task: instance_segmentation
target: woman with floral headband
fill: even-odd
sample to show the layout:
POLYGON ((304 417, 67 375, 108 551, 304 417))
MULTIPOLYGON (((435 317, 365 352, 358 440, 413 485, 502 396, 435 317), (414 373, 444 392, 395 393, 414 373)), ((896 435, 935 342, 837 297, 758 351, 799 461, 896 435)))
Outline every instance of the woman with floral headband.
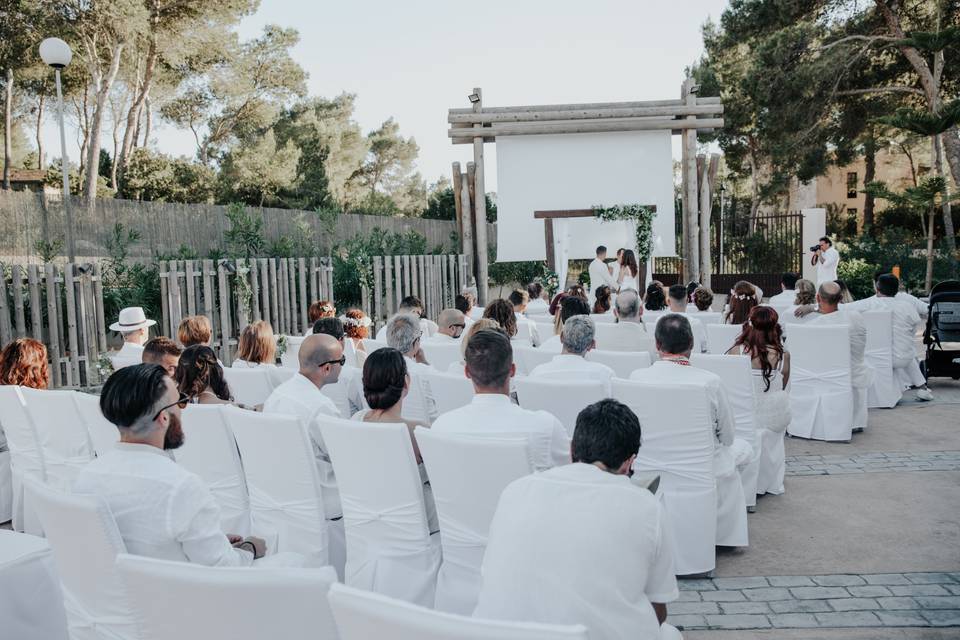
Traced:
POLYGON ((308 309, 308 325, 305 332, 305 337, 313 334, 313 327, 317 320, 324 318, 336 318, 336 308, 333 302, 328 300, 318 300, 311 303, 308 309))
POLYGON ((356 353, 357 363, 358 367, 362 368, 367 356, 363 340, 370 337, 370 330, 369 328, 372 324, 372 320, 361 310, 353 308, 347 311, 340 319, 344 327, 344 332, 345 338, 349 339, 353 346, 356 353))
POLYGON ((751 310, 760 303, 760 295, 757 288, 752 284, 746 281, 738 281, 730 293, 728 307, 723 317, 723 323, 741 325, 748 320, 751 310))

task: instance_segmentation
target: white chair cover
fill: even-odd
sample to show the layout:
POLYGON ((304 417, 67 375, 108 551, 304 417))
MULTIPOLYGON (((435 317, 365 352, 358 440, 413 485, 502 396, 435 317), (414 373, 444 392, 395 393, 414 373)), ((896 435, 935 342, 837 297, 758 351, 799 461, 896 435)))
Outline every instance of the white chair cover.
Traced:
POLYGON ((340 492, 347 544, 346 584, 427 606, 433 606, 438 571, 441 559, 439 541, 429 533, 421 480, 408 428, 405 424, 379 424, 319 416, 317 420, 334 467, 340 492))
POLYGON ((280 356, 281 362, 281 366, 288 369, 299 370, 299 349, 305 337, 301 336, 286 336, 287 342, 287 346, 285 352, 280 356))
POLYGON ((606 393, 602 382, 594 380, 572 381, 525 377, 516 379, 516 387, 518 400, 521 407, 530 410, 544 410, 555 416, 564 426, 569 436, 573 436, 577 416, 585 407, 606 397, 606 393))
POLYGON ((790 389, 791 412, 792 416, 788 431, 792 436, 829 441, 850 441, 853 425, 853 397, 851 385, 849 336, 849 327, 845 325, 829 326, 798 325, 791 325, 789 343, 791 356, 790 389))
POLYGON ((514 341, 512 344, 514 359, 516 365, 519 372, 525 375, 529 374, 536 366, 550 362, 557 354, 552 352, 518 343, 514 341))
POLYGON ((68 626, 63 601, 63 594, 52 551, 48 542, 38 537, 0 529, 0 622, 0 635, 11 640, 68 640, 68 626))
POLYGON ((542 343, 554 335, 554 321, 552 316, 540 316, 533 319, 542 343))
POLYGON ((343 339, 344 355, 346 358, 346 365, 353 367, 362 366, 358 360, 357 349, 352 338, 346 337, 343 339))
POLYGON ((94 458, 94 451, 86 427, 78 417, 77 407, 74 397, 78 392, 67 390, 38 390, 25 387, 21 389, 29 417, 33 424, 42 452, 46 473, 46 483, 60 490, 69 491, 79 471, 94 458))
POLYGON ((708 353, 713 354, 724 354, 732 347, 736 339, 742 331, 742 325, 714 324, 710 324, 705 326, 707 333, 708 353))
POLYGON ((717 483, 714 474, 715 435, 708 401, 701 387, 693 385, 656 385, 633 381, 613 379, 613 397, 630 407, 639 419, 642 431, 642 444, 633 469, 641 472, 661 475, 660 489, 673 534, 674 567, 678 575, 710 572, 715 568, 715 547, 717 535, 718 505, 717 483))
POLYGON ((240 403, 250 406, 263 404, 274 388, 269 375, 265 369, 261 367, 255 368, 223 368, 224 376, 234 400, 240 403))
POLYGON ((566 626, 478 619, 454 614, 435 611, 339 584, 333 584, 330 589, 328 600, 339 630, 341 640, 370 640, 374 639, 405 640, 588 640, 588 630, 582 625, 566 626))
POLYGON ((64 493, 28 479, 25 489, 53 550, 64 593, 64 602, 72 640, 133 640, 137 637, 123 588, 115 569, 115 557, 126 549, 109 508, 101 497, 64 493))
POLYGON ((349 417, 351 413, 349 398, 349 386, 347 378, 341 375, 337 382, 332 384, 325 384, 320 390, 321 393, 332 401, 336 406, 341 416, 349 417))
POLYGON ((182 413, 182 426, 184 433, 184 444, 173 452, 177 463, 201 477, 215 499, 221 511, 221 527, 224 532, 245 536, 251 533, 250 503, 244 472, 233 433, 227 426, 222 413, 222 405, 189 405, 182 413))
POLYGON ((410 377, 410 387, 407 395, 404 400, 402 408, 402 418, 423 424, 431 424, 435 416, 431 417, 427 399, 428 395, 433 398, 436 404, 436 396, 425 377, 423 369, 415 369, 408 366, 408 373, 410 377))
POLYGON ((646 332, 641 326, 633 323, 600 324, 595 326, 595 338, 598 350, 622 352, 634 351, 647 352, 650 356, 652 361, 658 357, 653 336, 654 324, 648 322, 646 332))
POLYGON ((293 551, 307 557, 310 566, 329 565, 330 557, 328 522, 325 518, 312 443, 304 425, 296 417, 276 414, 263 414, 225 405, 222 409, 224 419, 234 435, 240 453, 249 494, 251 518, 251 530, 276 532, 278 536, 277 552, 293 551))
POLYGON ((119 432, 116 426, 109 422, 102 414, 99 404, 99 396, 86 393, 77 393, 74 398, 76 402, 79 417, 86 427, 96 455, 101 456, 113 449, 115 444, 119 441, 119 432))
POLYGON ((433 368, 443 371, 446 371, 453 363, 461 361, 460 342, 441 342, 430 340, 422 341, 422 347, 427 360, 433 368))
POLYGON ((267 373, 272 389, 274 389, 290 379, 298 372, 291 368, 271 366, 267 365, 262 367, 267 373))
MULTIPOLYGON (((691 317, 695 318, 701 321, 703 325, 716 324, 722 324, 722 313, 718 312, 705 312, 695 311, 690 313, 691 317)), ((709 335, 708 337, 708 343, 709 341, 709 335)))
POLYGON ((604 351, 595 349, 588 352, 585 356, 586 360, 604 364, 613 369, 617 377, 625 378, 629 378, 630 374, 637 369, 646 368, 651 365, 651 358, 649 352, 630 352, 604 351))
POLYGON ((435 433, 429 429, 417 427, 416 437, 429 476, 440 523, 443 560, 439 572, 434 606, 437 610, 470 615, 476 606, 481 584, 480 570, 491 522, 502 490, 514 480, 532 472, 526 438, 472 438, 468 436, 435 433))
POLYGON ((4 431, 10 456, 11 487, 12 497, 12 525, 15 530, 36 534, 40 533, 39 524, 31 510, 26 507, 22 482, 27 478, 42 482, 46 482, 46 471, 41 447, 36 432, 28 415, 20 386, 0 385, 0 426, 4 431))
POLYGON ((327 591, 337 578, 333 568, 211 567, 122 554, 116 560, 118 572, 126 589, 143 640, 261 640, 269 638, 288 640, 324 640, 337 638, 336 626, 327 601, 327 591))
POLYGON ((589 317, 593 320, 595 324, 611 324, 616 322, 617 318, 612 313, 608 313, 600 314, 591 313, 589 317))
POLYGON ((469 404, 474 396, 474 389, 471 381, 462 375, 439 372, 431 372, 423 375, 430 386, 437 404, 438 412, 442 414, 469 404))
POLYGON ((742 355, 694 354, 691 359, 691 365, 713 372, 721 378, 721 384, 727 395, 736 423, 735 435, 736 441, 749 445, 749 452, 742 445, 734 444, 742 458, 738 462, 738 469, 743 489, 746 506, 755 506, 761 447, 760 433, 754 421, 754 410, 753 385, 750 356, 742 355))
MULTIPOLYGON (((10 465, 10 453, 4 441, 3 450, 0 450, 0 523, 11 521, 13 512, 13 486, 12 473, 10 465)), ((2 436, 2 428, 0 428, 0 436, 2 436)))
POLYGON ((379 341, 371 338, 364 338, 363 342, 365 350, 368 355, 379 349, 388 347, 387 343, 383 341, 379 341))
POLYGON ((892 312, 888 310, 863 311, 862 316, 867 332, 867 339, 864 362, 875 370, 874 380, 867 392, 867 407, 872 408, 893 408, 902 398, 902 388, 893 372, 892 337, 892 312))

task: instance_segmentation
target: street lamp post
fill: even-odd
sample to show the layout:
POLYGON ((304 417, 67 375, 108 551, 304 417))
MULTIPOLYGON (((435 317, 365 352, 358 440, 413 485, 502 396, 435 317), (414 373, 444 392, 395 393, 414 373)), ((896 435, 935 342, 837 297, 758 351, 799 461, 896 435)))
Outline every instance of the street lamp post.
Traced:
POLYGON ((47 38, 41 42, 39 49, 40 56, 45 63, 54 68, 55 73, 61 148, 61 163, 63 186, 63 203, 65 215, 68 258, 72 264, 76 259, 76 248, 74 234, 74 223, 70 199, 70 190, 68 172, 68 160, 66 148, 61 79, 61 70, 67 66, 72 61, 72 52, 68 44, 59 38, 47 38))

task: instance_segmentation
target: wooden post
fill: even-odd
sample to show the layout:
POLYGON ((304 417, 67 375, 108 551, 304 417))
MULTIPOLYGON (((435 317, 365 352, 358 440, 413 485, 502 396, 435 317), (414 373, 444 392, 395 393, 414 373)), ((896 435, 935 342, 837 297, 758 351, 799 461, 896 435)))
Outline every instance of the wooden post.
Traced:
MULTIPOLYGON (((488 300, 488 266, 486 216, 483 125, 477 122, 473 128, 477 134, 473 139, 473 151, 475 167, 475 194, 474 208, 476 224, 477 268, 477 285, 479 304, 486 305, 488 300)), ((482 113, 482 88, 474 88, 473 93, 478 97, 472 106, 474 113, 482 113)))
POLYGON ((452 178, 451 187, 453 192, 455 209, 456 223, 456 229, 458 236, 460 248, 463 248, 464 238, 462 207, 460 196, 461 171, 459 162, 452 162, 452 178))
POLYGON ((22 266, 18 264, 14 264, 11 268, 13 301, 14 305, 15 316, 16 336, 19 338, 26 337, 25 308, 23 297, 22 284, 23 277, 22 266))
MULTIPOLYGON (((215 342, 218 329, 215 320, 215 306, 213 276, 215 275, 214 264, 212 260, 207 259, 202 261, 202 273, 204 313, 210 321, 212 329, 211 341, 215 342)), ((175 335, 175 327, 170 336, 175 335)))
POLYGON ((402 280, 402 276, 405 272, 407 279, 407 289, 409 289, 409 258, 403 263, 401 256, 394 256, 394 296, 393 303, 394 307, 391 311, 391 314, 399 310, 399 304, 403 296, 402 292, 404 288, 402 280), (404 263, 406 268, 402 269, 404 263))
POLYGON ((12 340, 12 330, 10 320, 10 312, 7 294, 6 276, 3 270, 0 268, 0 344, 5 345, 12 340))
POLYGON ((276 321, 275 315, 271 315, 271 305, 270 301, 272 293, 270 285, 268 261, 266 258, 258 258, 257 262, 259 266, 259 278, 261 295, 260 296, 261 317, 269 322, 275 331, 280 331, 276 321))
MULTIPOLYGON (((683 227, 684 231, 683 236, 683 281, 697 280, 699 276, 699 240, 698 221, 699 201, 697 187, 696 144, 696 128, 682 129, 682 147, 683 227)), ((696 106, 696 84, 692 78, 687 78, 682 85, 681 98, 687 106, 696 106)), ((687 120, 696 120, 696 115, 689 115, 687 120)))
POLYGON ((170 269, 168 281, 168 285, 170 297, 171 333, 175 332, 183 318, 179 280, 179 263, 176 261, 170 261, 170 269))
POLYGON ((464 230, 463 254, 467 262, 469 273, 475 278, 477 273, 475 259, 475 245, 474 218, 472 200, 470 190, 470 172, 473 165, 471 162, 468 166, 468 173, 461 174, 459 179, 460 197, 462 205, 463 226, 464 230))
POLYGON ((712 154, 705 163, 700 189, 700 277, 699 282, 707 288, 711 288, 712 259, 711 252, 711 243, 710 222, 712 210, 712 195, 719 164, 719 154, 712 154))
POLYGON ((28 275, 31 321, 31 334, 34 339, 43 342, 42 314, 39 270, 37 265, 32 264, 28 266, 28 275))
POLYGON ((185 260, 184 266, 185 285, 187 301, 187 310, 189 315, 197 315, 196 295, 194 261, 192 260, 185 260))
POLYGON ((384 287, 383 298, 384 304, 381 311, 381 318, 388 318, 393 315, 394 303, 393 284, 394 280, 393 271, 393 259, 389 256, 383 256, 384 266, 384 287))
POLYGON ((368 316, 375 322, 374 330, 376 330, 382 321, 382 302, 383 272, 384 260, 382 256, 373 256, 374 268, 374 291, 373 300, 369 302, 372 306, 367 312, 368 316))
POLYGON ((93 267, 92 276, 94 291, 97 328, 97 335, 99 351, 106 353, 107 349, 105 315, 104 309, 102 277, 99 265, 94 262, 93 267))
POLYGON ((225 266, 221 263, 217 268, 220 309, 220 321, 221 335, 220 356, 222 361, 225 366, 230 366, 232 360, 230 352, 230 337, 232 333, 231 329, 230 310, 230 298, 228 288, 227 272, 225 266))
POLYGON ((69 378, 69 385, 78 385, 80 380, 79 371, 79 346, 77 326, 77 310, 74 283, 74 263, 67 263, 64 268, 63 276, 65 291, 69 346, 71 376, 69 378))
MULTIPOLYGON (((53 263, 47 263, 44 268, 45 272, 46 297, 48 321, 48 332, 49 336, 48 347, 53 373, 53 382, 56 387, 62 386, 61 357, 61 352, 58 326, 61 320, 57 313, 57 301, 58 293, 56 283, 56 271, 53 263)), ((5 300, 5 292, 0 285, 0 302, 5 300)), ((0 308, 0 313, 5 312, 6 308, 0 308)), ((0 278, 0 284, 2 284, 2 278, 0 278)))

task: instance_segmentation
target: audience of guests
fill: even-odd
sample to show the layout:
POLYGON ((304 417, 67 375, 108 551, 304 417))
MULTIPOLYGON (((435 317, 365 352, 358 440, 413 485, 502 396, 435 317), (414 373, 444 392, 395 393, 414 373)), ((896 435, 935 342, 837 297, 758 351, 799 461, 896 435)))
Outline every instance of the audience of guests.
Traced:
MULTIPOLYGON (((50 381, 47 349, 43 343, 31 338, 18 338, 7 344, 0 352, 0 385, 8 385, 21 386, 40 390, 47 389, 50 381)), ((3 438, 2 429, 0 429, 0 438, 3 438)))
POLYGON ((653 281, 647 286, 645 295, 644 308, 649 311, 661 311, 665 309, 667 305, 663 284, 658 281, 653 281))
POLYGON ((753 373, 754 422, 761 435, 761 452, 758 475, 757 494, 782 494, 785 469, 784 434, 791 421, 791 408, 786 388, 790 374, 790 354, 784 349, 782 332, 777 311, 773 307, 760 305, 752 308, 749 319, 727 354, 741 354, 750 356, 753 373))
POLYGON ((179 415, 190 398, 179 392, 163 367, 152 364, 139 364, 115 371, 106 382, 100 395, 100 407, 104 417, 119 428, 120 440, 113 449, 89 463, 78 474, 73 485, 74 493, 100 496, 107 502, 127 551, 135 555, 214 566, 248 566, 267 552, 264 539, 226 534, 220 529, 220 508, 203 480, 172 460, 167 452, 177 449, 185 442, 179 415))
POLYGON ((700 286, 692 293, 692 300, 697 312, 711 312, 714 298, 713 292, 708 288, 700 286))
POLYGON ((549 308, 548 302, 543 298, 544 288, 539 282, 532 282, 527 285, 526 289, 529 297, 529 301, 526 310, 527 315, 543 315, 547 313, 549 308))
POLYGON ((812 320, 814 316, 799 316, 795 313, 799 307, 806 307, 815 303, 816 295, 816 287, 812 281, 805 279, 798 279, 795 284, 794 299, 791 305, 784 310, 784 314, 789 317, 798 317, 804 321, 812 320))
POLYGON ((559 624, 585 624, 592 640, 621 640, 626 638, 672 640, 680 638, 678 630, 667 623, 667 603, 679 598, 665 513, 654 495, 628 480, 641 443, 641 425, 630 408, 610 398, 586 407, 578 416, 570 451, 573 463, 518 479, 504 489, 491 525, 482 567, 483 580, 475 617, 559 624))
POLYGON ((254 368, 263 365, 275 366, 277 341, 270 323, 262 320, 247 325, 242 331, 239 339, 237 355, 231 365, 234 368, 254 368))
POLYGON ((185 348, 181 355, 174 376, 179 392, 187 397, 191 403, 202 404, 233 404, 230 389, 224 377, 223 370, 213 350, 208 346, 199 344, 185 348))
MULTIPOLYGON (((420 328, 424 337, 431 337, 436 334, 438 328, 438 324, 429 319, 424 317, 424 307, 422 302, 417 296, 407 296, 402 299, 398 306, 397 314, 414 314, 419 320, 420 328)), ((377 331, 376 340, 380 342, 386 342, 386 325, 377 331)))
POLYGON ((601 285, 595 289, 595 301, 593 305, 592 312, 594 314, 608 314, 611 310, 611 299, 612 293, 610 287, 606 285, 601 285))
POLYGON ((512 306, 516 321, 518 331, 517 338, 529 340, 530 345, 535 347, 540 346, 541 340, 535 322, 529 319, 525 315, 526 307, 529 301, 529 296, 525 290, 515 289, 509 296, 508 300, 512 306))
POLYGON ((563 350, 549 362, 538 365, 528 374, 532 377, 540 377, 575 381, 587 379, 600 381, 603 385, 606 396, 611 395, 611 380, 616 374, 610 367, 601 363, 585 360, 586 353, 596 348, 595 335, 595 326, 593 320, 587 315, 571 316, 564 324, 560 338, 563 350))
POLYGON ((768 302, 771 306, 783 308, 795 304, 796 293, 795 289, 797 282, 800 278, 799 274, 791 272, 782 273, 780 284, 781 284, 781 292, 775 295, 770 297, 768 302))
POLYGON ((438 316, 438 333, 430 339, 437 342, 446 343, 454 342, 460 338, 466 326, 464 314, 456 309, 443 309, 438 316))
POLYGON ((111 360, 114 370, 142 362, 143 346, 149 339, 149 327, 154 326, 156 322, 145 317, 144 310, 140 307, 126 307, 119 312, 118 321, 110 325, 110 330, 119 333, 123 340, 122 348, 111 356, 111 360))
POLYGON ((751 310, 758 305, 761 298, 758 294, 755 286, 748 282, 739 280, 731 291, 728 303, 728 307, 723 317, 723 324, 735 324, 740 325, 747 321, 751 310))
POLYGON ((148 364, 156 364, 162 366, 171 378, 174 378, 176 370, 182 350, 179 345, 171 339, 161 336, 150 340, 144 345, 144 349, 142 357, 142 362, 148 364))
POLYGON ((521 434, 529 437, 529 454, 535 468, 541 470, 570 462, 569 441, 563 426, 556 417, 544 411, 532 411, 521 408, 512 402, 510 396, 510 382, 515 373, 511 340, 500 330, 484 329, 478 331, 469 338, 465 352, 465 374, 473 383, 475 395, 470 404, 440 415, 432 424, 432 429, 438 432, 469 435, 473 437, 501 437, 506 434, 521 434))
POLYGON ((183 347, 187 348, 194 345, 202 345, 209 346, 212 336, 212 327, 209 319, 204 315, 186 316, 181 322, 178 328, 177 334, 178 340, 183 347))
POLYGON ((564 323, 571 317, 578 315, 585 315, 589 316, 590 312, 589 306, 586 300, 578 296, 567 296, 562 300, 559 311, 554 317, 554 327, 555 335, 548 339, 540 345, 540 349, 556 353, 560 353, 562 349, 562 343, 560 337, 564 323))
MULTIPOLYGON (((350 415, 365 408, 362 384, 362 368, 350 365, 345 362, 339 372, 337 381, 331 384, 325 385, 328 389, 335 386, 340 386, 344 388, 350 415)), ((343 348, 346 355, 347 341, 345 327, 340 319, 333 317, 319 319, 314 325, 313 334, 321 334, 330 336, 337 340, 343 348)))
MULTIPOLYGON (((386 341, 388 346, 398 350, 404 356, 412 382, 411 390, 404 407, 406 418, 425 424, 432 424, 439 414, 435 398, 428 381, 421 375, 434 370, 429 364, 424 355, 421 342, 423 333, 415 315, 406 313, 393 316, 387 324, 386 341)), ((508 315, 513 318, 512 307, 508 315)), ((502 301, 509 308, 509 303, 502 301)))

